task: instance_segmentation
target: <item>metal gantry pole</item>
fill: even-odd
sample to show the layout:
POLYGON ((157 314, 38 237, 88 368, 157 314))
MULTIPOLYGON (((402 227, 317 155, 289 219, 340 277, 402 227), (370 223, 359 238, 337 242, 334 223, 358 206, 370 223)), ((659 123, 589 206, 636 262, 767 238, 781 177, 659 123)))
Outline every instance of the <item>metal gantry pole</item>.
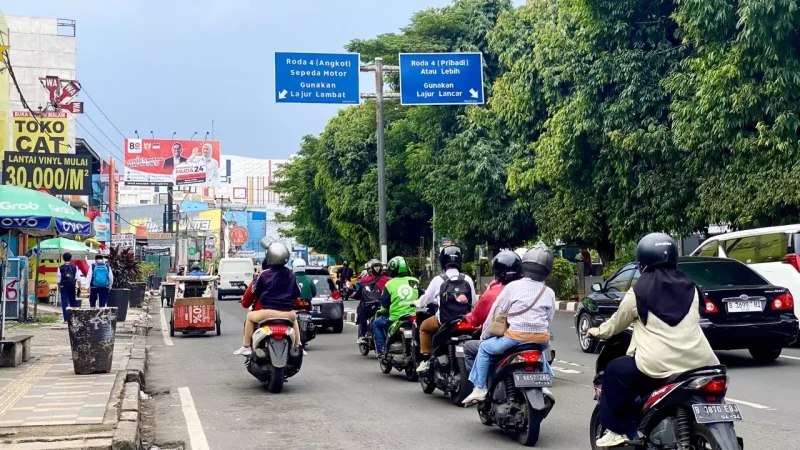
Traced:
POLYGON ((379 244, 382 264, 386 264, 388 260, 388 244, 387 221, 386 198, 385 159, 384 113, 383 108, 384 98, 391 98, 396 99, 400 97, 398 93, 384 93, 383 73, 399 73, 399 66, 384 66, 382 57, 376 57, 373 66, 361 66, 359 71, 366 72, 375 72, 375 76, 376 90, 375 94, 361 94, 361 98, 369 99, 373 97, 376 101, 376 113, 378 184, 379 233, 379 244))

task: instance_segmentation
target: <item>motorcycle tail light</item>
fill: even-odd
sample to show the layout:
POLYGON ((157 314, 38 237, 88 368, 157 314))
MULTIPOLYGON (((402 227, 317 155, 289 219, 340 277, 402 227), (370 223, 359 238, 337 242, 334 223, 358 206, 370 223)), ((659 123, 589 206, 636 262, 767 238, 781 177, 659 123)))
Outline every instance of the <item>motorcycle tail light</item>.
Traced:
POLYGON ((341 294, 337 291, 339 290, 334 290, 331 295, 331 299, 335 301, 340 301, 341 299, 341 294))
POLYGON ((457 331, 472 331, 474 328, 472 324, 469 321, 465 320, 461 320, 461 321, 456 324, 455 323, 454 330, 457 331))
POLYGON ((708 377, 703 377, 692 380, 689 384, 688 387, 707 394, 725 394, 727 390, 728 377, 710 376, 708 377))
POLYGON ((542 353, 538 351, 527 351, 519 354, 515 356, 512 362, 515 363, 531 364, 536 363, 540 363, 542 360, 542 353))
POLYGON ((269 325, 265 327, 267 328, 268 335, 279 339, 284 337, 287 334, 289 327, 285 325, 269 325))
POLYGON ((413 316, 410 316, 410 320, 412 323, 416 323, 417 321, 417 319, 415 315, 411 315, 413 316))
POLYGON ((295 300, 295 308, 305 308, 309 306, 309 302, 298 298, 298 299, 295 300))

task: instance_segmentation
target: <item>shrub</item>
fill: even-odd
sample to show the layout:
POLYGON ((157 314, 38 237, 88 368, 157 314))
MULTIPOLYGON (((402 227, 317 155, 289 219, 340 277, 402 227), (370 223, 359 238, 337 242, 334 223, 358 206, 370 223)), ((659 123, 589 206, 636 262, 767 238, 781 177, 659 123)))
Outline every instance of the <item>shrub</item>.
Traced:
POLYGON ((556 258, 550 275, 547 280, 547 285, 553 289, 558 299, 567 300, 572 299, 576 292, 574 279, 575 275, 575 266, 564 258, 556 258))
POLYGON ((148 274, 149 276, 150 271, 156 272, 158 268, 158 264, 143 261, 139 263, 139 275, 137 281, 140 282, 147 282, 148 274))
POLYGON ((129 289, 132 282, 136 282, 140 277, 139 266, 135 259, 133 251, 129 248, 111 247, 107 258, 107 262, 113 274, 113 283, 112 288, 117 289, 129 289))

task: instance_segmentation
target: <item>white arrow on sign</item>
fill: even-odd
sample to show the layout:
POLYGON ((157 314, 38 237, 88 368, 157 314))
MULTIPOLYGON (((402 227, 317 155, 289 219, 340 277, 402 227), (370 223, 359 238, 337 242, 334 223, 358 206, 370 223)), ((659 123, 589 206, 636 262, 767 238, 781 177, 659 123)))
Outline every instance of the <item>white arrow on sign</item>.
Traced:
POLYGON ((278 98, 281 99, 285 99, 288 92, 285 88, 284 90, 278 93, 278 98))
POLYGON ((469 92, 472 98, 479 98, 479 92, 473 89, 470 89, 469 92))

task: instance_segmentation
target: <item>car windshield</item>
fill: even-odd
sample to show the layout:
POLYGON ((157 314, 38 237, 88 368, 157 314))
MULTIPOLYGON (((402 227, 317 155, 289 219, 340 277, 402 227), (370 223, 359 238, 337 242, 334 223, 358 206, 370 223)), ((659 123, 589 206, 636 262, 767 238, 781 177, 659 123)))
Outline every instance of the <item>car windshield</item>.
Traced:
POLYGON ((328 275, 314 274, 307 275, 311 278, 315 285, 317 290, 317 297, 328 297, 331 293, 330 287, 328 283, 328 275))
POLYGON ((734 261, 718 260, 720 261, 684 262, 679 264, 679 269, 691 278, 699 287, 726 286, 757 286, 769 284, 769 283, 744 264, 734 261))

